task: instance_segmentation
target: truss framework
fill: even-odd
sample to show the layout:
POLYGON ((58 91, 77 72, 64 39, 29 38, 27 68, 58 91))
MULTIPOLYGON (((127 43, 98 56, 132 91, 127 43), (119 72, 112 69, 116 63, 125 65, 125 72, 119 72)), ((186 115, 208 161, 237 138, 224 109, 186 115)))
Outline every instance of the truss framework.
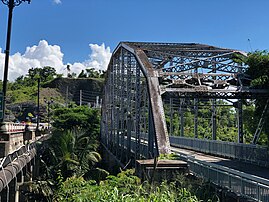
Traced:
MULTIPOLYGON (((239 64, 235 62, 234 58, 247 56, 244 52, 201 44, 191 43, 153 43, 131 42, 121 42, 113 53, 111 60, 108 67, 105 89, 105 95, 103 103, 102 128, 102 138, 106 145, 121 158, 125 155, 123 148, 127 148, 127 153, 131 152, 130 142, 134 139, 136 144, 135 159, 141 158, 142 154, 141 148, 142 136, 146 137, 148 146, 147 157, 153 157, 161 153, 170 153, 170 147, 168 133, 172 134, 171 126, 167 127, 165 113, 165 98, 172 98, 169 102, 170 107, 176 103, 180 113, 181 127, 184 127, 184 110, 183 103, 187 100, 193 99, 194 107, 195 137, 198 137, 197 127, 199 106, 200 99, 210 99, 212 114, 211 119, 212 135, 212 139, 216 139, 216 110, 217 104, 216 100, 221 99, 236 99, 236 106, 238 117, 237 123, 238 127, 238 142, 243 142, 242 103, 242 99, 252 99, 258 97, 268 97, 268 92, 263 90, 253 89, 250 86, 250 77, 245 73, 247 68, 246 64, 239 64)), ((180 128, 182 136, 185 128, 180 128)))

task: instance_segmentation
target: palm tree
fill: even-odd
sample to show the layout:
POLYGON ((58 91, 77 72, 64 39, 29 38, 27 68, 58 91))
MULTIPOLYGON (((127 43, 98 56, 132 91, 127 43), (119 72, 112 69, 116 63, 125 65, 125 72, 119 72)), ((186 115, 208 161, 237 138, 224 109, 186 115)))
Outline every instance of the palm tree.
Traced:
POLYGON ((28 191, 26 191, 28 196, 37 201, 52 201, 53 190, 61 184, 67 178, 72 176, 83 177, 90 179, 94 179, 99 182, 101 177, 103 179, 109 174, 106 171, 95 167, 96 163, 97 163, 101 160, 101 156, 97 151, 98 146, 98 142, 90 137, 88 133, 84 131, 74 130, 68 130, 64 131, 54 131, 52 137, 48 140, 37 146, 41 147, 38 150, 40 158, 41 175, 34 181, 28 184, 28 191))
POLYGON ((71 130, 65 131, 59 131, 55 132, 50 140, 48 149, 47 154, 49 154, 49 162, 55 162, 51 165, 54 171, 59 171, 64 179, 74 175, 78 176, 82 176, 93 168, 101 159, 100 153, 96 152, 98 145, 96 140, 92 140, 89 136, 85 131, 71 130))

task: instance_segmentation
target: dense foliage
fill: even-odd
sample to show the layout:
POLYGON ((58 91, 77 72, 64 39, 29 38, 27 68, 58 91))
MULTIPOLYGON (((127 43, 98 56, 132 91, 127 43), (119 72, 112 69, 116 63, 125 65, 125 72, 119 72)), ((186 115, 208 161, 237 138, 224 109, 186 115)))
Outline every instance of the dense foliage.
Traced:
MULTIPOLYGON (((254 88, 260 88, 269 90, 269 53, 266 51, 256 51, 254 52, 249 54, 245 62, 249 65, 248 72, 246 73, 250 75, 252 80, 251 85, 254 88)), ((253 116, 252 120, 249 120, 248 125, 249 123, 249 127, 256 127, 252 125, 257 125, 265 106, 267 102, 267 99, 257 97, 252 105, 252 107, 249 107, 247 112, 249 116, 251 113, 253 116)), ((264 144, 269 145, 269 126, 268 124, 264 124, 263 131, 261 134, 260 139, 260 143, 264 144)), ((265 123, 269 123, 269 111, 268 109, 265 115, 265 123)))
POLYGON ((93 68, 89 68, 89 69, 82 70, 78 76, 78 78, 104 78, 106 73, 105 71, 100 70, 98 71, 93 68))
POLYGON ((269 53, 266 51, 255 51, 257 52, 250 53, 247 58, 245 62, 249 65, 248 71, 247 72, 251 77, 253 79, 251 83, 252 86, 257 87, 269 88, 269 53))
POLYGON ((207 201, 210 197, 212 200, 212 192, 209 194, 205 194, 204 190, 211 190, 207 188, 202 191, 201 187, 205 187, 200 184, 194 188, 189 184, 185 184, 188 180, 184 178, 177 179, 175 183, 169 183, 165 182, 153 184, 146 182, 142 182, 139 178, 134 175, 134 170, 130 170, 120 173, 116 176, 108 175, 106 171, 96 167, 101 158, 98 152, 98 132, 92 129, 95 127, 99 128, 100 118, 99 110, 86 107, 77 107, 70 108, 56 108, 53 117, 55 129, 51 138, 42 144, 39 150, 40 162, 40 176, 36 181, 29 184, 32 190, 28 194, 33 200, 40 201, 108 201, 114 202, 121 201, 185 201, 199 201, 195 193, 207 201), (64 124, 65 122, 72 123, 72 125, 64 124), (81 131, 82 127, 86 130, 81 131), (200 189, 200 193, 196 192, 200 189))
POLYGON ((91 135, 86 132, 76 131, 71 131, 67 130, 65 131, 54 131, 52 138, 48 140, 48 146, 44 151, 42 155, 42 161, 45 163, 46 173, 48 173, 50 178, 55 179, 60 175, 65 179, 74 175, 79 176, 83 176, 92 169, 93 169, 95 164, 101 160, 101 156, 97 151, 98 146, 99 146, 98 142, 95 138, 91 138, 91 135))
MULTIPOLYGON (((22 89, 26 87, 30 87, 37 86, 38 79, 40 79, 41 85, 52 80, 57 77, 60 77, 61 75, 56 74, 56 72, 55 68, 47 66, 46 66, 42 68, 32 68, 28 70, 28 74, 27 75, 18 77, 15 81, 9 84, 9 89, 14 90, 22 89)), ((35 90, 34 92, 36 92, 35 90)))
POLYGON ((139 178, 133 175, 135 171, 131 170, 127 170, 126 172, 122 172, 115 176, 108 176, 106 180, 102 181, 98 184, 93 181, 86 181, 82 178, 73 177, 68 179, 61 185, 56 194, 54 198, 55 201, 72 202, 79 201, 83 202, 92 201, 101 201, 120 202, 124 201, 129 202, 134 202, 138 201, 143 202, 150 201, 154 202, 155 201, 166 202, 183 201, 194 202, 199 201, 198 198, 185 188, 178 188, 175 183, 168 183, 164 182, 159 185, 152 185, 146 182, 142 183, 139 178))
MULTIPOLYGON (((217 107, 216 113, 217 129, 217 139, 224 141, 236 142, 237 140, 236 116, 236 112, 232 106, 226 106, 224 107, 217 107)), ((200 105, 198 112, 198 137, 204 139, 212 139, 212 109, 210 101, 199 101, 198 105, 200 105)), ((180 136, 180 130, 181 126, 180 117, 180 113, 178 113, 178 110, 174 110, 173 116, 170 116, 170 111, 169 106, 165 107, 166 114, 166 118, 169 134, 171 129, 173 135, 180 136)), ((183 114, 184 112, 184 137, 194 137, 194 112, 192 108, 185 108, 183 114)), ((217 100, 216 103, 218 105, 224 105, 225 103, 221 100, 217 100)))
POLYGON ((86 130, 90 132, 96 138, 98 133, 99 135, 100 127, 100 110, 98 109, 90 108, 87 106, 77 106, 75 107, 68 108, 64 107, 61 107, 54 110, 53 119, 53 126, 58 129, 61 130, 75 129, 78 130, 86 130))
POLYGON ((39 145, 38 152, 39 157, 38 162, 40 165, 40 174, 36 181, 29 184, 31 190, 36 190, 28 192, 30 197, 37 201, 48 201, 52 196, 54 191, 69 177, 83 177, 86 179, 90 179, 99 180, 105 178, 108 174, 108 172, 96 167, 96 164, 102 159, 98 151, 99 144, 98 140, 100 119, 100 110, 86 107, 75 107, 71 108, 66 108, 60 107, 59 109, 55 109, 55 115, 52 117, 55 125, 53 129, 51 138, 39 145), (73 116, 75 116, 76 121, 72 125, 73 116), (65 121, 69 124, 61 124, 65 121), (44 189, 40 188, 42 185, 44 189))

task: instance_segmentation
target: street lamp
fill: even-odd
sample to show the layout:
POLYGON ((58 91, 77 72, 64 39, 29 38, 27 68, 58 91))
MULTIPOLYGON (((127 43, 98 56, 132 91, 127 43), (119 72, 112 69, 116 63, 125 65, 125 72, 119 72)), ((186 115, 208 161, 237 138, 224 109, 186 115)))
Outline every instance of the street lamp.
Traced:
POLYGON ((19 6, 22 2, 26 2, 30 3, 32 1, 30 0, 1 0, 3 4, 7 5, 9 9, 8 20, 7 37, 6 41, 5 60, 4 69, 3 88, 3 109, 3 113, 2 122, 3 122, 5 115, 6 93, 7 87, 8 70, 9 62, 10 47, 11 33, 12 21, 13 11, 14 7, 19 6))
POLYGON ((44 97, 44 102, 47 103, 48 107, 48 129, 50 134, 50 106, 53 102, 53 98, 50 98, 50 100, 48 100, 45 98, 44 97))

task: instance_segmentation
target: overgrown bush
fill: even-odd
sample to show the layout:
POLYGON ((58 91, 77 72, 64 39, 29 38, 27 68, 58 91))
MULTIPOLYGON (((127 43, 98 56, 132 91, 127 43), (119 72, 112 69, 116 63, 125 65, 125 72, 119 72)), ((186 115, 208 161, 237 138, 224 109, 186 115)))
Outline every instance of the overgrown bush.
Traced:
POLYGON ((199 201, 197 197, 191 194, 187 189, 183 188, 177 188, 174 183, 168 183, 164 182, 158 185, 152 185, 146 182, 142 183, 138 177, 134 176, 134 170, 129 170, 120 173, 116 176, 108 176, 106 180, 102 181, 99 185, 94 181, 86 181, 82 178, 73 177, 69 178, 61 185, 54 198, 55 201, 72 202, 81 201, 79 202, 96 201, 125 202, 144 202, 148 201, 151 202, 155 202, 159 201, 162 202, 185 201, 194 202, 199 201))

